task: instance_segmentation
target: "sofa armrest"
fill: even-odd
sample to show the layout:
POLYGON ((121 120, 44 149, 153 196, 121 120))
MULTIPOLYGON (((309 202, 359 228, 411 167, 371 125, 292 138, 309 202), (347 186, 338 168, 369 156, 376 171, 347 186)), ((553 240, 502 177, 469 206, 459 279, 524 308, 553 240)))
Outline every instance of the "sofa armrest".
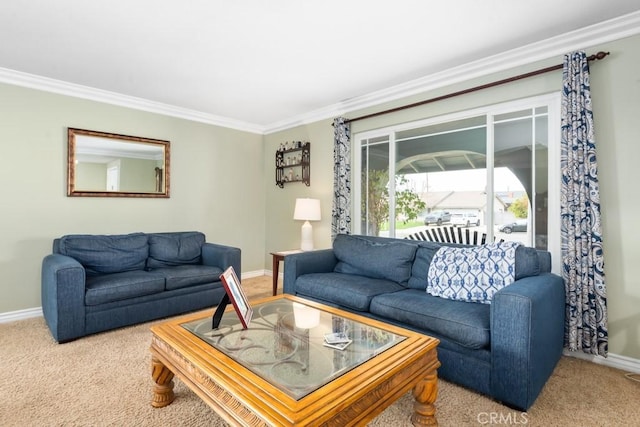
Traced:
POLYGON ((564 335, 564 317, 565 295, 563 278, 551 273, 544 273, 539 275, 521 279, 495 293, 491 306, 491 392, 495 398, 517 409, 526 410, 532 405, 545 383, 552 373, 562 354, 564 335))
POLYGON ((202 247, 202 264, 205 265, 218 267, 222 269, 223 271, 232 266, 238 276, 241 276, 241 251, 239 248, 217 244, 211 243, 204 243, 202 247))
POLYGON ((332 249, 324 249, 288 255, 284 258, 284 269, 283 292, 289 294, 295 295, 295 284, 297 277, 304 274, 317 273, 332 272, 338 262, 334 254, 332 249))
POLYGON ((61 342, 72 340, 85 335, 85 269, 78 261, 70 257, 58 254, 51 254, 43 258, 41 276, 41 299, 43 314, 47 324, 55 340, 61 342))

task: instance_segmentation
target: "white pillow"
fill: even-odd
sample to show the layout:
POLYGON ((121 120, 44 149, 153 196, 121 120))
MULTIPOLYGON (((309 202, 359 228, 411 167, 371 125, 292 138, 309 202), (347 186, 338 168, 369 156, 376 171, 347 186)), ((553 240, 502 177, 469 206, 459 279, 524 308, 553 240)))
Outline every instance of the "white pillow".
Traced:
POLYGON ((443 246, 436 253, 429 267, 427 282, 427 293, 447 299, 490 304, 494 294, 501 289, 515 281, 515 254, 520 242, 499 242, 499 243, 470 247, 453 247, 443 246))

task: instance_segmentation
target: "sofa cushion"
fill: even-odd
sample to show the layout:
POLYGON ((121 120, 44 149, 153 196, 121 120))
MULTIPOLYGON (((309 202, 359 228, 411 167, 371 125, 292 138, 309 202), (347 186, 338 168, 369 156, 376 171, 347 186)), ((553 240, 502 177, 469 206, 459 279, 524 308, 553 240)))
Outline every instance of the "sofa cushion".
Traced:
POLYGON ((523 245, 519 245, 516 249, 515 260, 515 279, 518 280, 522 278, 539 275, 541 269, 538 252, 535 248, 523 245))
POLYGON ((165 279, 162 275, 142 270, 133 271, 87 277, 86 281, 85 304, 89 306, 97 305, 162 292, 165 290, 165 279))
POLYGON ((333 242, 333 251, 338 261, 333 271, 340 273, 352 274, 374 278, 391 280, 397 283, 406 283, 411 275, 411 268, 416 252, 417 246, 413 244, 400 242, 376 242, 356 236, 339 234, 333 242))
POLYGON ((220 281, 219 276, 222 274, 223 270, 217 267, 202 265, 182 265, 178 266, 159 268, 151 270, 155 273, 164 276, 166 279, 165 289, 170 290, 207 283, 211 283, 220 281))
POLYGON ((87 275, 107 274, 137 270, 143 270, 149 253, 148 238, 143 232, 124 235, 68 235, 60 238, 57 247, 60 254, 72 257, 82 264, 86 271, 87 275))
POLYGON ((151 268, 155 268, 188 264, 201 264, 201 250, 202 246, 205 242, 205 237, 203 233, 197 232, 176 232, 174 233, 157 233, 149 234, 149 258, 147 262, 147 267, 151 268))
POLYGON ((295 286, 297 295, 311 297, 343 306, 354 310, 363 311, 368 311, 371 300, 374 296, 384 293, 398 291, 406 288, 394 282, 383 279, 377 279, 351 274, 347 274, 332 272, 330 273, 315 273, 299 276, 296 280, 295 286))
POLYGON ((434 256, 429 268, 428 276, 427 293, 448 299, 489 304, 494 294, 501 289, 515 281, 515 253, 519 242, 500 242, 500 243, 469 247, 441 247, 434 256))
POLYGON ((417 248, 415 259, 412 265, 411 276, 408 281, 408 286, 409 288, 426 290, 427 284, 427 280, 426 280, 431 262, 435 254, 442 245, 434 242, 420 242, 417 248))
POLYGON ((370 313, 411 326, 428 334, 431 331, 464 347, 472 349, 488 348, 490 344, 490 306, 483 304, 471 304, 459 301, 453 301, 430 295, 421 290, 413 289, 406 289, 399 292, 390 293, 376 296, 372 299, 370 306, 370 313))

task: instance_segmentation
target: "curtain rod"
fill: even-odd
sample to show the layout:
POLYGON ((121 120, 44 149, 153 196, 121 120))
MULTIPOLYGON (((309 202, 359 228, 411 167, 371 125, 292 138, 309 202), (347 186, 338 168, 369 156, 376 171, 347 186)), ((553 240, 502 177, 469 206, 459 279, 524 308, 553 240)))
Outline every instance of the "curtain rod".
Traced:
MULTIPOLYGON (((540 69, 508 78, 481 85, 429 99, 402 106, 349 119, 345 119, 345 123, 349 123, 378 116, 387 114, 407 109, 450 98, 493 87, 523 79, 534 76, 561 69, 563 68, 563 64, 552 66, 540 69)), ((587 61, 602 60, 611 53, 600 51, 595 54, 589 56, 587 61)))

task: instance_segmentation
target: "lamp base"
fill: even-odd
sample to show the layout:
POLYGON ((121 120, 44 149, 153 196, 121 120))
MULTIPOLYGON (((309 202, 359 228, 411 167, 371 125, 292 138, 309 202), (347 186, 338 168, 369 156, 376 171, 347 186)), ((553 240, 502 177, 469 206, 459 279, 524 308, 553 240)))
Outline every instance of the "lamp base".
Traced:
POLYGON ((300 247, 302 251, 310 251, 314 249, 313 236, 312 227, 309 221, 305 221, 301 228, 301 245, 300 247))

